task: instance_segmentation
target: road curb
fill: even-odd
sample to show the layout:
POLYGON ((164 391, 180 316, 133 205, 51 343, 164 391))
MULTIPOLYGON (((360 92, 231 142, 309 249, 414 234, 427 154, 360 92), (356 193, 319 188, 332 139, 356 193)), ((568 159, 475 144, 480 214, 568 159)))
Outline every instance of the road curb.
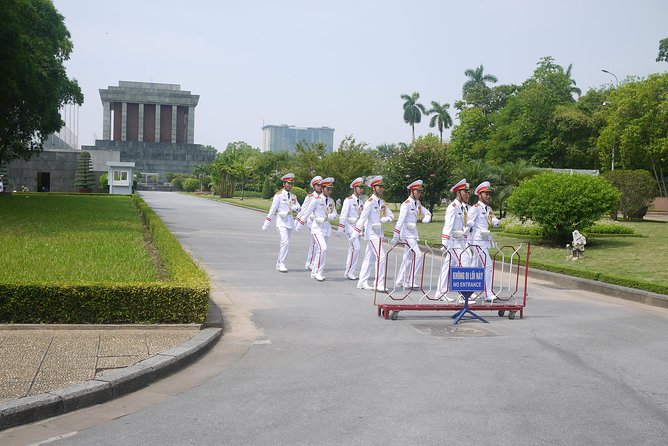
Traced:
POLYGON ((108 401, 140 389, 185 367, 204 355, 222 337, 222 315, 218 307, 210 300, 207 321, 199 333, 179 346, 153 356, 126 368, 116 370, 91 380, 41 394, 7 401, 0 403, 0 430, 37 421, 108 401))

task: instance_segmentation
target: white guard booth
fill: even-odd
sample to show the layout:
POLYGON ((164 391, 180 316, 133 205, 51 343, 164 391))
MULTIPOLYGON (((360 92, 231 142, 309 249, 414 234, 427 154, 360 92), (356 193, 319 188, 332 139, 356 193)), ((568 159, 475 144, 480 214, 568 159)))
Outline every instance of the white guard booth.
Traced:
POLYGON ((135 164, 134 162, 107 162, 108 170, 108 174, 109 194, 132 194, 133 184, 133 176, 135 164))

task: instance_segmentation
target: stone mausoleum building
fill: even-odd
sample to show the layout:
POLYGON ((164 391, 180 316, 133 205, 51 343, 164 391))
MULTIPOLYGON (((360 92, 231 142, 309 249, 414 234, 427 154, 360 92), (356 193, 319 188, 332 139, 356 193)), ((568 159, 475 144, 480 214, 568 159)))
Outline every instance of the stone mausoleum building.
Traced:
POLYGON ((194 144, 195 110, 199 100, 199 95, 194 95, 189 91, 181 90, 180 85, 154 83, 119 81, 119 85, 99 90, 103 108, 103 140, 96 140, 95 146, 82 146, 82 150, 90 152, 94 171, 106 171, 106 162, 135 162, 135 171, 141 174, 141 183, 150 184, 163 184, 167 173, 191 173, 194 164, 209 164, 217 152, 205 149, 200 144, 194 144))
POLYGON ((15 160, 9 163, 5 180, 8 190, 20 190, 25 186, 31 191, 75 192, 79 189, 73 185, 78 157, 82 150, 90 153, 94 171, 98 176, 108 171, 108 163, 134 163, 134 171, 141 174, 139 186, 154 188, 164 185, 166 173, 191 173, 194 164, 208 164, 215 158, 216 152, 194 143, 195 109, 200 97, 174 84, 119 81, 119 85, 99 90, 103 108, 103 139, 95 141, 95 145, 77 147, 78 108, 76 113, 61 109, 61 115, 66 125, 58 135, 53 135, 45 142, 44 151, 27 161, 15 160))

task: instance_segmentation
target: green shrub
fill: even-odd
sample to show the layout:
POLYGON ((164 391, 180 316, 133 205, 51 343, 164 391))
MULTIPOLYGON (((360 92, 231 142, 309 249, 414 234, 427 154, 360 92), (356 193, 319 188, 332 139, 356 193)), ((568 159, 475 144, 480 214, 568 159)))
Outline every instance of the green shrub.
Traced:
POLYGON ((616 216, 620 211, 625 219, 641 219, 644 217, 657 194, 657 189, 656 184, 651 174, 644 170, 617 170, 604 173, 605 179, 609 181, 621 194, 619 206, 613 210, 613 216, 616 216))
POLYGON ((92 189, 95 183, 95 175, 92 169, 92 162, 90 153, 86 151, 82 151, 79 155, 75 175, 75 181, 74 185, 79 188, 81 192, 91 192, 92 189))
MULTIPOLYGON (((245 190, 242 195, 246 198, 260 198, 262 197, 262 193, 260 192, 245 190)), ((241 197, 242 193, 243 192, 239 191, 235 191, 234 193, 234 197, 241 197)))
POLYGON ((100 191, 108 191, 108 174, 109 173, 105 172, 100 175, 100 176, 98 180, 98 187, 100 191))
POLYGON ((619 192, 601 177, 582 175, 559 174, 552 172, 547 172, 524 181, 517 186, 507 201, 508 210, 522 219, 528 218, 534 221, 544 229, 546 235, 561 243, 571 238, 573 229, 583 230, 589 228, 602 216, 609 213, 617 205, 619 198, 619 192))
POLYGON ((587 235, 588 234, 623 235, 630 235, 635 233, 634 229, 626 226, 623 226, 619 224, 610 222, 609 223, 599 222, 596 223, 586 230, 587 235))
POLYGON ((291 192, 296 195, 297 199, 298 199, 299 203, 303 203, 304 200, 307 194, 307 191, 299 187, 295 186, 294 185, 291 191, 291 192))
POLYGON ((182 182, 182 187, 184 191, 189 192, 193 192, 198 191, 200 187, 200 183, 199 179, 195 178, 185 178, 182 182))
POLYGON ((270 199, 275 195, 276 189, 274 186, 274 183, 271 178, 267 177, 265 179, 263 183, 262 192, 262 198, 266 199, 270 199))

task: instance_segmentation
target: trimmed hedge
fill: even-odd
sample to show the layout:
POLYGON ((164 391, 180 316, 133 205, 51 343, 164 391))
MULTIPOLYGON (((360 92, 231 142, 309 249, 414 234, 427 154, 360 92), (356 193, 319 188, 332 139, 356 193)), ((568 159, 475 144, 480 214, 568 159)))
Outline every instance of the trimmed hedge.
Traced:
POLYGON ((638 280, 628 279, 603 273, 584 270, 562 266, 547 264, 530 260, 529 265, 532 268, 588 279, 616 285, 628 287, 643 290, 660 294, 664 294, 668 295, 668 286, 638 280))
POLYGON ((203 270, 197 266, 160 219, 138 195, 132 195, 132 201, 138 209, 159 254, 160 260, 166 271, 167 278, 161 282, 139 283, 25 284, 0 283, 0 321, 14 323, 204 323, 207 313, 210 288, 208 278, 203 270))

